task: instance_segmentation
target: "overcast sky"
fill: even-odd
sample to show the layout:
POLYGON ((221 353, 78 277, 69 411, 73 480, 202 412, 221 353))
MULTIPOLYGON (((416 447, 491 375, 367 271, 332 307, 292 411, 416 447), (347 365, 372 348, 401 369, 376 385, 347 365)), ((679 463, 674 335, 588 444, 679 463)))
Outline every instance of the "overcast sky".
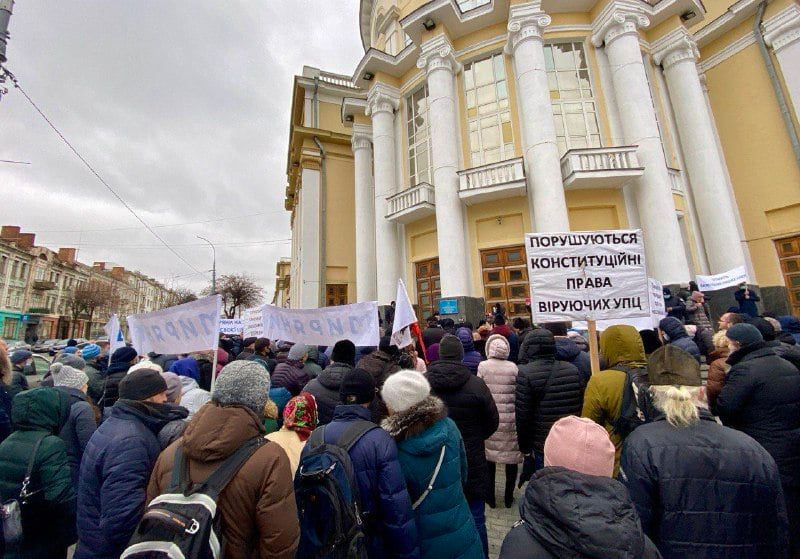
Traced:
MULTIPOLYGON (((211 270, 211 250, 195 238, 201 234, 217 244, 217 275, 244 271, 256 277, 271 300, 276 260, 291 253, 289 242, 263 242, 290 239, 289 214, 283 210, 292 76, 301 73, 304 64, 350 75, 363 53, 358 33, 357 0, 124 0, 17 0, 11 20, 7 65, 32 98, 106 180, 152 226, 207 222, 202 224, 156 228, 157 232, 198 270, 211 270)), ((36 233, 36 244, 56 249, 62 246, 78 247, 81 262, 111 261, 171 284, 200 289, 209 282, 159 244, 66 147, 18 91, 12 91, 0 101, 0 159, 31 162, 29 166, 0 163, 0 223, 19 225, 26 231, 36 233)))

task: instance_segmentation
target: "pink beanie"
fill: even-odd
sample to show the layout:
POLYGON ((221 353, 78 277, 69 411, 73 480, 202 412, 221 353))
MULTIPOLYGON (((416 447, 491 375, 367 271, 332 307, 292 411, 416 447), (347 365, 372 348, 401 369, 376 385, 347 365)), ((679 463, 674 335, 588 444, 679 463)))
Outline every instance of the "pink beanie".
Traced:
POLYGON ((558 466, 589 475, 612 477, 615 458, 615 448, 606 430, 592 420, 575 416, 567 416, 557 421, 552 427, 546 439, 544 446, 544 463, 545 467, 558 466))

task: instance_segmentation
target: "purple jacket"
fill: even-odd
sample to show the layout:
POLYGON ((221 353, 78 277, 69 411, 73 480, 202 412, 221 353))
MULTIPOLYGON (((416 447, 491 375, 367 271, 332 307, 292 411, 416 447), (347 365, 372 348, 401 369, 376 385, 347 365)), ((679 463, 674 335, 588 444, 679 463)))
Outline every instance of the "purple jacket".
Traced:
POLYGON ((302 361, 290 360, 288 359, 283 362, 279 362, 271 376, 271 388, 285 388, 290 392, 292 396, 297 396, 310 380, 309 376, 302 361))
POLYGON ((477 374, 479 364, 480 364, 483 359, 480 353, 475 350, 474 342, 471 331, 467 328, 459 328, 456 334, 461 342, 464 349, 464 356, 461 363, 468 368, 473 374, 477 374))

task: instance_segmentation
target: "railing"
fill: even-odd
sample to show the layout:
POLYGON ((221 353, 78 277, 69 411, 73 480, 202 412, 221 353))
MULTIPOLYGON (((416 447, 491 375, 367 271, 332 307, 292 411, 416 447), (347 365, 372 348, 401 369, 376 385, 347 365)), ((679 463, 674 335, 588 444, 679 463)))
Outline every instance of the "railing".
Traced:
POLYGON ((427 183, 420 183, 387 199, 388 205, 388 214, 391 216, 410 209, 422 204, 435 205, 434 187, 427 183))
POLYGON ((51 290, 56 289, 56 283, 51 281, 39 280, 35 280, 33 283, 33 289, 38 290, 51 290))
POLYGON ((525 182, 525 175, 523 162, 523 158, 520 157, 469 169, 458 172, 459 178, 459 189, 461 193, 465 193, 479 189, 494 187, 506 184, 525 182))
POLYGON ((353 89, 358 89, 356 85, 352 82, 350 78, 336 74, 331 73, 327 72, 321 71, 319 75, 319 80, 330 84, 348 88, 353 89))
POLYGON ((616 147, 596 148, 574 149, 567 152, 562 158, 561 164, 562 176, 565 180, 575 173, 598 171, 612 171, 617 170, 626 171, 640 168, 635 145, 625 147, 616 147))
POLYGON ((683 194, 684 192, 683 175, 681 170, 673 168, 668 168, 671 188, 672 191, 679 194, 683 194))

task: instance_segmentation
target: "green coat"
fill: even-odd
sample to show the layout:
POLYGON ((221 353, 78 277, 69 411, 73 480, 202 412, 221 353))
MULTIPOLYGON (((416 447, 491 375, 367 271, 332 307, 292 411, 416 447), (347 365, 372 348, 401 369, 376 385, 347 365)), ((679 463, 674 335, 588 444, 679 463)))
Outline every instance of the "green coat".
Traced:
POLYGON ((19 394, 13 401, 12 416, 16 431, 0 444, 0 497, 4 501, 18 497, 21 485, 36 441, 43 437, 34 461, 31 491, 42 490, 43 501, 23 524, 25 534, 30 533, 32 539, 24 540, 13 549, 6 549, 5 558, 43 559, 61 557, 68 546, 76 541, 75 526, 76 494, 72 484, 65 443, 57 435, 69 416, 69 397, 65 392, 51 388, 37 388, 19 394))

